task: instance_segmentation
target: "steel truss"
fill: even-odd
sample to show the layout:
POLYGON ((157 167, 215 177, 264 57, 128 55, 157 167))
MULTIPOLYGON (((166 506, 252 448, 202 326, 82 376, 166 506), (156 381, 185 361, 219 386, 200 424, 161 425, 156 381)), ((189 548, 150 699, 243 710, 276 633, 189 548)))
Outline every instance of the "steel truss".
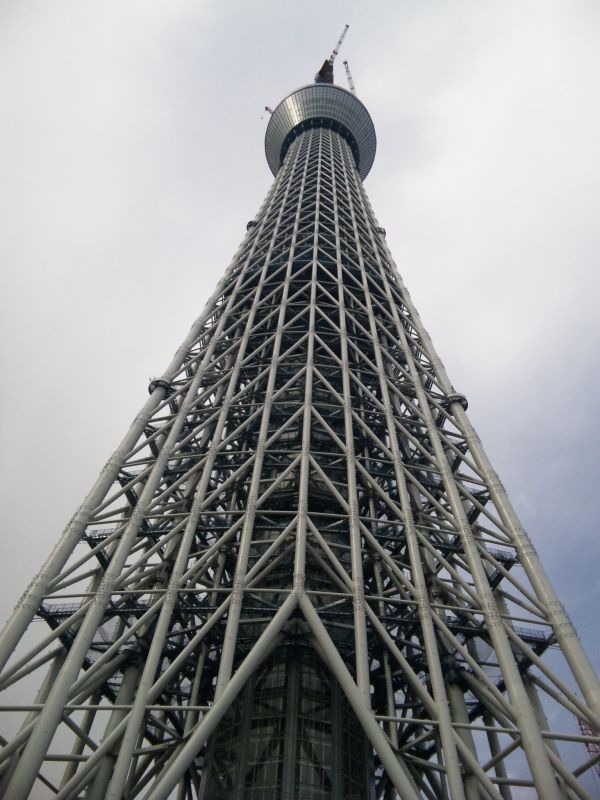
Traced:
POLYGON ((593 731, 600 729, 600 694, 597 679, 466 413, 466 401, 452 386, 401 280, 365 194, 348 141, 330 127, 304 129, 292 142, 276 180, 225 276, 164 374, 150 384, 150 397, 15 610, 2 636, 0 684, 11 732, 0 755, 1 796, 21 800, 41 785, 44 797, 77 798, 297 798, 507 799, 529 786, 543 799, 590 798, 584 776, 595 767, 584 746, 599 738, 574 733, 579 718, 593 731), (25 631, 35 617, 46 621, 48 632, 34 644, 25 631))

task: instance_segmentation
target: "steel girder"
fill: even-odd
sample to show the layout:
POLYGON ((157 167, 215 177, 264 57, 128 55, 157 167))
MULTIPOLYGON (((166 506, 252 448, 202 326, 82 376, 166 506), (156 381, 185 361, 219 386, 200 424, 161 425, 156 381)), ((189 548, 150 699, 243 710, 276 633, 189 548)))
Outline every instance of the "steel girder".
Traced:
POLYGON ((599 683, 465 412, 466 400, 454 390, 402 283, 364 191, 349 145, 332 129, 314 127, 293 140, 271 190, 214 295, 163 375, 151 383, 149 399, 17 606, 0 643, 2 710, 9 723, 0 762, 3 796, 21 800, 36 792, 58 798, 255 798, 411 798, 518 798, 524 786, 545 798, 590 798, 585 776, 594 766, 583 745, 598 741, 600 706, 599 683), (34 618, 46 620, 48 633, 34 643, 26 631, 34 618), (588 736, 574 734, 573 714, 586 722, 588 736))

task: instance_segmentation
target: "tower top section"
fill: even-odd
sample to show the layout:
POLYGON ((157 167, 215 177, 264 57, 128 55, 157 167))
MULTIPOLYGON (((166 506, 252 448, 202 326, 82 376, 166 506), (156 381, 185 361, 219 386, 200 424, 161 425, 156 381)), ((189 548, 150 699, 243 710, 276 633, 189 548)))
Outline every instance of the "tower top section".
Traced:
POLYGON ((372 166, 376 150, 376 137, 374 125, 367 109, 352 93, 329 82, 306 85, 296 90, 283 99, 272 113, 265 135, 265 149, 268 165, 275 176, 278 172, 291 143, 301 133, 307 129, 321 127, 333 129, 349 142, 361 180, 365 180, 372 166))

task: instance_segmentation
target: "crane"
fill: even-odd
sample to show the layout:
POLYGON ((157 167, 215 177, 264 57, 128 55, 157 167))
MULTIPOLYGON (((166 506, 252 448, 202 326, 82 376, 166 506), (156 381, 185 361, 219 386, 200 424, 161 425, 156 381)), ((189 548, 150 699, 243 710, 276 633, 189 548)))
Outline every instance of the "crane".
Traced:
POLYGON ((355 86, 353 80, 349 65, 347 60, 343 62, 346 72, 347 79, 350 89, 353 94, 356 94, 355 86))
POLYGON ((337 55, 349 28, 349 24, 346 24, 342 33, 339 39, 328 60, 332 66, 334 61, 337 55))
POLYGON ((325 61, 315 77, 315 83, 333 83, 333 64, 335 59, 338 54, 343 41, 349 28, 349 24, 346 24, 338 41, 330 56, 325 61))

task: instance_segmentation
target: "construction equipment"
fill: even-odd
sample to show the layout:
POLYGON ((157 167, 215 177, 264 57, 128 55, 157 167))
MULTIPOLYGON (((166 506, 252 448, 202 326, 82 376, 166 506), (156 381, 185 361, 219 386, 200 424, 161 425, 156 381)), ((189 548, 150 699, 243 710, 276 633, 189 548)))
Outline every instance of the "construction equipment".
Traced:
POLYGON ((333 83, 333 64, 347 32, 349 26, 347 23, 336 45, 328 59, 327 58, 315 77, 315 83, 333 83))
POLYGON ((356 94, 355 86, 349 66, 348 62, 347 60, 343 62, 346 72, 347 79, 350 89, 353 94, 356 94))

